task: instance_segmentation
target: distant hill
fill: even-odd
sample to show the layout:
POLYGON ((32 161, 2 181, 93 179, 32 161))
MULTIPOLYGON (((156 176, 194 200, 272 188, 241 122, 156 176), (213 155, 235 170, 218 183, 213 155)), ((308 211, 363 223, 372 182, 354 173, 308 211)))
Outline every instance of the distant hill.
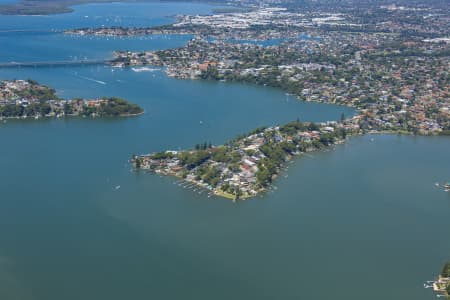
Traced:
MULTIPOLYGON (((89 3, 103 3, 118 2, 113 0, 19 0, 17 3, 5 4, 0 5, 0 14, 9 15, 44 15, 53 14, 68 13, 74 11, 70 6, 89 3)), ((158 2, 149 0, 150 1, 143 0, 139 1, 133 0, 120 0, 120 2, 158 2)))
MULTIPOLYGON (((17 15, 41 15, 65 13, 72 12, 71 6, 80 4, 93 3, 128 2, 199 2, 215 4, 223 3, 231 3, 233 7, 253 7, 263 3, 267 5, 280 6, 295 10, 311 10, 338 11, 348 9, 360 9, 377 8, 381 6, 390 4, 403 5, 410 7, 420 7, 425 4, 448 9, 449 0, 350 0, 278 0, 244 0, 240 1, 236 0, 19 0, 17 3, 5 4, 0 5, 0 14, 17 15)), ((221 12, 230 12, 228 11, 218 11, 221 12)))

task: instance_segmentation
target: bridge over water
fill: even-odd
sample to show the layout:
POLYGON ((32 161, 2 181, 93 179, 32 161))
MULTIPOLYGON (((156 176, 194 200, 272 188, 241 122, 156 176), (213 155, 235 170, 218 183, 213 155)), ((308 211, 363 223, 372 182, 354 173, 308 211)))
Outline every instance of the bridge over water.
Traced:
POLYGON ((111 62, 110 60, 67 60, 65 61, 47 61, 25 62, 4 62, 0 63, 0 68, 6 68, 29 67, 33 67, 37 68, 37 67, 60 66, 86 65, 103 65, 107 64, 111 62))

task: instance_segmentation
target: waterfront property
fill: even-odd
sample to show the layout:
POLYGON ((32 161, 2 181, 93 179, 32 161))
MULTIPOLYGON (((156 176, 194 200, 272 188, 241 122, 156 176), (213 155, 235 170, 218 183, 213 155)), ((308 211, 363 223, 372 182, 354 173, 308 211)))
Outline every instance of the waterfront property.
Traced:
POLYGON ((222 146, 216 146, 206 143, 196 145, 195 149, 187 151, 168 151, 139 156, 133 155, 131 161, 136 169, 148 170, 160 174, 176 176, 194 185, 208 190, 213 194, 235 200, 249 198, 271 189, 272 182, 282 171, 291 158, 305 153, 323 149, 344 141, 348 135, 360 133, 357 117, 350 120, 339 122, 328 122, 319 124, 294 121, 282 126, 259 128, 246 135, 238 137, 222 146))
POLYGON ((60 99, 56 94, 55 90, 31 80, 15 80, 11 81, 0 81, 0 119, 7 118, 33 118, 37 119, 41 117, 56 117, 58 118, 68 116, 99 117, 122 116, 133 116, 143 113, 143 110, 137 105, 129 103, 122 99, 115 97, 107 97, 92 99, 84 99, 78 98, 67 100, 60 99))
MULTIPOLYGON (((201 140, 217 146, 240 132, 246 132, 263 125, 283 124, 297 118, 318 122, 338 119, 342 111, 349 117, 354 111, 345 107, 300 102, 278 90, 247 85, 173 80, 160 74, 97 66, 68 66, 57 68, 0 69, 1 78, 33 78, 56 88, 60 97, 71 99, 78 96, 88 99, 106 95, 115 95, 133 100, 149 112, 146 116, 116 120, 72 118, 64 121, 12 122, 1 126, 0 169, 1 194, 0 205, 0 299, 43 300, 111 299, 118 300, 133 298, 242 300, 303 299, 323 300, 330 298, 330 290, 336 299, 357 300, 403 299, 422 300, 431 298, 430 292, 417 283, 440 266, 450 250, 448 207, 448 196, 433 184, 448 181, 450 139, 446 137, 420 137, 384 135, 354 136, 333 151, 308 153, 289 165, 289 173, 281 172, 274 184, 278 189, 257 200, 230 205, 229 201, 208 201, 206 191, 187 191, 176 186, 171 178, 132 173, 126 161, 132 152, 143 153, 165 149, 188 149, 201 140), (327 292, 322 292, 324 274, 334 280, 327 280, 327 292), (107 83, 100 83, 81 78, 74 73, 107 83)), ((98 43, 88 37, 58 37, 43 44, 40 34, 32 33, 25 35, 31 45, 45 44, 49 51, 30 51, 33 47, 13 47, 17 34, 2 34, 2 59, 20 61, 10 56, 23 48, 33 61, 67 51, 67 40, 74 40, 72 54, 84 51, 89 58, 98 50, 98 43)), ((82 26, 112 25, 112 15, 122 19, 122 26, 143 12, 154 11, 137 6, 116 4, 75 7, 82 26), (117 14, 111 14, 108 7, 115 7, 117 14)), ((58 25, 53 16, 32 18, 20 16, 4 22, 3 29, 21 25, 31 19, 40 29, 44 21, 50 29, 58 25)), ((113 49, 131 49, 129 40, 120 41, 121 48, 103 38, 97 38, 113 49)), ((169 42, 157 43, 148 39, 148 49, 173 48, 169 42)), ((159 13, 160 17, 182 12, 159 13)), ((428 24, 437 19, 432 16, 426 19, 428 24)), ((308 95, 317 96, 313 88, 308 95)))
POLYGON ((333 13, 317 8, 317 11, 307 12, 279 7, 261 8, 246 12, 219 14, 203 16, 179 16, 175 24, 155 27, 125 27, 121 26, 71 29, 66 34, 121 36, 167 34, 191 34, 196 36, 183 47, 153 51, 116 51, 112 64, 121 67, 141 65, 164 66, 168 76, 183 79, 201 79, 259 84, 279 88, 301 100, 345 105, 358 108, 362 113, 362 128, 368 130, 426 135, 450 135, 450 102, 448 69, 450 44, 447 37, 449 31, 448 10, 434 3, 425 9, 385 6, 373 8, 368 18, 365 9, 361 11, 350 10, 345 13, 333 13), (267 46, 244 42, 249 40, 262 42, 279 38, 280 42, 267 46), (436 16, 432 20, 428 17, 431 12, 436 16))
POLYGON ((369 36, 340 36, 334 33, 325 39, 304 42, 290 41, 278 46, 265 47, 249 44, 237 44, 224 41, 211 41, 197 38, 190 41, 186 46, 174 49, 141 52, 119 51, 115 52, 116 58, 112 61, 112 65, 121 66, 149 65, 164 66, 168 76, 183 79, 200 79, 252 83, 280 88, 301 100, 345 105, 357 108, 362 112, 361 123, 363 129, 427 135, 446 135, 450 133, 450 113, 449 80, 447 74, 449 44, 431 44, 424 42, 416 42, 411 48, 417 53, 412 58, 410 54, 401 55, 392 45, 391 35, 381 38, 377 35, 369 36), (316 49, 322 53, 312 61, 308 49, 316 49), (351 50, 343 50, 340 43, 344 39, 353 46, 351 50), (385 43, 376 49, 365 49, 374 43, 385 43), (337 55, 343 59, 337 62, 333 57, 337 55), (433 56, 427 55, 428 51, 433 51, 433 56), (393 67, 391 61, 397 62, 393 67))
MULTIPOLYGON (((271 7, 244 13, 220 14, 209 16, 181 16, 175 24, 154 28, 130 28, 118 27, 86 28, 71 30, 65 33, 85 35, 129 35, 162 33, 195 34, 194 38, 183 47, 154 51, 115 51, 112 65, 122 67, 143 65, 164 66, 167 76, 182 79, 199 79, 250 83, 279 88, 301 100, 337 104, 358 108, 359 115, 347 120, 342 116, 340 123, 322 125, 316 130, 299 130, 300 126, 289 137, 275 127, 269 127, 263 134, 246 136, 233 146, 205 147, 191 151, 155 153, 147 156, 134 156, 132 160, 137 169, 150 169, 158 173, 178 176, 210 190, 215 194, 235 199, 252 197, 268 189, 283 163, 293 155, 307 151, 311 145, 318 149, 318 141, 326 146, 340 140, 335 138, 338 130, 342 133, 341 140, 348 133, 384 132, 421 135, 450 135, 450 107, 448 67, 448 44, 431 42, 422 38, 423 25, 419 26, 419 30, 406 34, 401 34, 405 28, 411 28, 408 18, 401 18, 402 28, 393 29, 397 34, 388 34, 384 23, 374 28, 366 19, 360 19, 358 24, 350 22, 349 17, 339 14, 300 14, 281 8, 271 7), (249 43, 230 43, 230 38, 264 40, 283 37, 287 38, 278 44, 266 46, 249 43), (230 157, 225 161, 214 158, 216 151, 230 157)), ((428 25, 428 33, 443 34, 441 26, 444 18, 439 18, 428 25)), ((356 18, 359 14, 353 11, 348 13, 356 18)), ((391 21, 397 13, 386 17, 391 21)))

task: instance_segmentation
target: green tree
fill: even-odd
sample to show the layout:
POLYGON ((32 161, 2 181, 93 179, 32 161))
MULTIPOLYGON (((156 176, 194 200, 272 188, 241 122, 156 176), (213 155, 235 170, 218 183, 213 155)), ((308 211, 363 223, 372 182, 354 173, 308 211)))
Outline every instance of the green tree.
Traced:
POLYGON ((450 262, 447 262, 443 267, 442 272, 441 270, 441 275, 442 277, 446 277, 446 278, 450 277, 450 262))

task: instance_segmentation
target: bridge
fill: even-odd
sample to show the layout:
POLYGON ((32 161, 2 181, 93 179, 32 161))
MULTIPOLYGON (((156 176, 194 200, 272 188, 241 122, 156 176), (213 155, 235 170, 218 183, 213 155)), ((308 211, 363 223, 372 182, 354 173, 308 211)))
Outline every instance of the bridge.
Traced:
POLYGON ((49 61, 27 62, 6 62, 0 63, 0 68, 35 67, 35 68, 39 67, 58 66, 62 66, 85 65, 104 65, 110 63, 110 60, 67 60, 65 61, 49 61))

